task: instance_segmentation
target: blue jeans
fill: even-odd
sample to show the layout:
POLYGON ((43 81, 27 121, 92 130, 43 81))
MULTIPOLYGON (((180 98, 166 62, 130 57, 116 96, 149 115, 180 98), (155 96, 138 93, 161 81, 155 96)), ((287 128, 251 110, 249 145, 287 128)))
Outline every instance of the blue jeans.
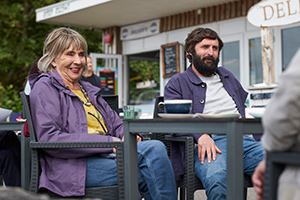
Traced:
MULTIPOLYGON (((222 154, 217 154, 216 160, 211 162, 209 165, 207 162, 207 157, 203 165, 198 158, 198 148, 196 148, 194 154, 195 168, 195 172, 196 176, 200 179, 206 191, 207 199, 210 200, 226 200, 226 168, 227 170, 226 161, 227 156, 226 145, 226 136, 213 136, 212 138, 215 142, 216 146, 222 151, 222 154)), ((244 169, 244 173, 248 175, 252 175, 255 169, 258 164, 263 158, 263 148, 260 142, 255 141, 252 137, 243 136, 244 140, 243 139, 244 161, 243 159, 244 169)))
MULTIPOLYGON (((165 145, 161 142, 156 140, 152 140, 148 141, 140 142, 137 145, 138 170, 138 174, 139 190, 143 193, 145 200, 173 200, 177 200, 177 190, 173 170, 168 157, 165 145)), ((100 156, 93 156, 88 158, 87 166, 86 179, 86 187, 95 187, 104 186, 117 185, 117 168, 115 160, 113 159, 104 158, 100 156)))

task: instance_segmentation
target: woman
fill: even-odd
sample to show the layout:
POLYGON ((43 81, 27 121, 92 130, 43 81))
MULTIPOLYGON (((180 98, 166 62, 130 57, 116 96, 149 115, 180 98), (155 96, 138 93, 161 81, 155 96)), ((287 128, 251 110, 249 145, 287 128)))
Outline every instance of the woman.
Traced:
MULTIPOLYGON (((52 31, 45 40, 42 58, 38 61, 38 68, 42 73, 38 75, 33 75, 28 78, 32 89, 30 97, 31 110, 38 141, 43 142, 61 142, 118 141, 123 140, 123 124, 117 113, 113 111, 101 96, 96 95, 100 89, 83 81, 79 80, 86 67, 87 44, 84 38, 77 32, 68 28, 59 28, 52 31)), ((117 184, 117 169, 115 160, 104 156, 115 151, 111 148, 95 148, 93 149, 45 149, 40 158, 41 172, 39 188, 45 188, 62 196, 83 196, 85 187, 97 187, 117 184)), ((177 199, 174 175, 167 155, 165 146, 159 141, 138 142, 139 188, 146 199, 177 199)))
POLYGON ((101 86, 100 78, 93 73, 93 65, 91 57, 88 56, 87 59, 87 69, 86 71, 81 77, 82 80, 90 82, 93 85, 98 87, 102 87, 101 86))

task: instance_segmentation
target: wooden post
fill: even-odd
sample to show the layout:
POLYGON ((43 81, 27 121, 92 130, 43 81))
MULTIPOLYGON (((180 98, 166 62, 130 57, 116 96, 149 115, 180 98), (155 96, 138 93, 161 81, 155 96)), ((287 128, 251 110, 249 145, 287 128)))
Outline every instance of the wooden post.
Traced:
POLYGON ((273 50, 272 46, 273 42, 272 36, 268 28, 269 27, 261 27, 261 39, 262 57, 263 77, 263 81, 266 85, 270 85, 274 83, 275 83, 273 55, 273 50))

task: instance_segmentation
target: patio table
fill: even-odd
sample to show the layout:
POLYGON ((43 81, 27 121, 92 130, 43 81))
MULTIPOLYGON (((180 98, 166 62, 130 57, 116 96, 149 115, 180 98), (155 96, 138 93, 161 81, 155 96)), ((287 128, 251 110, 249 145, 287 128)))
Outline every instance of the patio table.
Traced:
POLYGON ((213 118, 173 119, 158 118, 154 119, 124 119, 124 157, 126 162, 124 167, 125 179, 125 200, 138 200, 138 186, 137 163, 137 144, 135 135, 138 133, 145 133, 149 132, 156 133, 189 133, 196 134, 202 132, 213 134, 225 134, 227 138, 227 199, 234 200, 238 200, 243 199, 243 134, 262 134, 263 132, 262 124, 260 119, 245 119, 223 118, 213 118))
MULTIPOLYGON (((23 131, 25 122, 0 122, 0 130, 22 131, 21 132, 21 163, 27 163, 26 168, 29 168, 30 164, 29 161, 30 160, 25 158, 25 144, 24 140, 26 139, 23 134, 23 131)), ((29 183, 29 174, 27 173, 25 173, 25 167, 22 167, 21 170, 21 187, 25 189, 28 189, 29 185, 26 183, 29 183)))

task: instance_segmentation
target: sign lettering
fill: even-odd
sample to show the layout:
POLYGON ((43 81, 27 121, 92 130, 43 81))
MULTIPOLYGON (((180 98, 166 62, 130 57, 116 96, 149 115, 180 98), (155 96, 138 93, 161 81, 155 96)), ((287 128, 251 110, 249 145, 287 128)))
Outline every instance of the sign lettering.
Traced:
POLYGON ((140 38, 150 36, 159 33, 159 19, 154 19, 156 20, 152 20, 135 24, 121 27, 121 38, 119 39, 124 40, 128 40, 140 38))
POLYGON ((63 14, 64 13, 68 11, 70 7, 70 3, 64 3, 66 4, 62 4, 55 7, 51 7, 47 9, 46 8, 43 12, 43 17, 45 18, 49 18, 55 15, 63 14))
POLYGON ((284 25, 292 23, 299 22, 300 20, 300 0, 265 0, 256 4, 252 7, 249 9, 247 18, 250 23, 256 26, 275 26, 284 25))

